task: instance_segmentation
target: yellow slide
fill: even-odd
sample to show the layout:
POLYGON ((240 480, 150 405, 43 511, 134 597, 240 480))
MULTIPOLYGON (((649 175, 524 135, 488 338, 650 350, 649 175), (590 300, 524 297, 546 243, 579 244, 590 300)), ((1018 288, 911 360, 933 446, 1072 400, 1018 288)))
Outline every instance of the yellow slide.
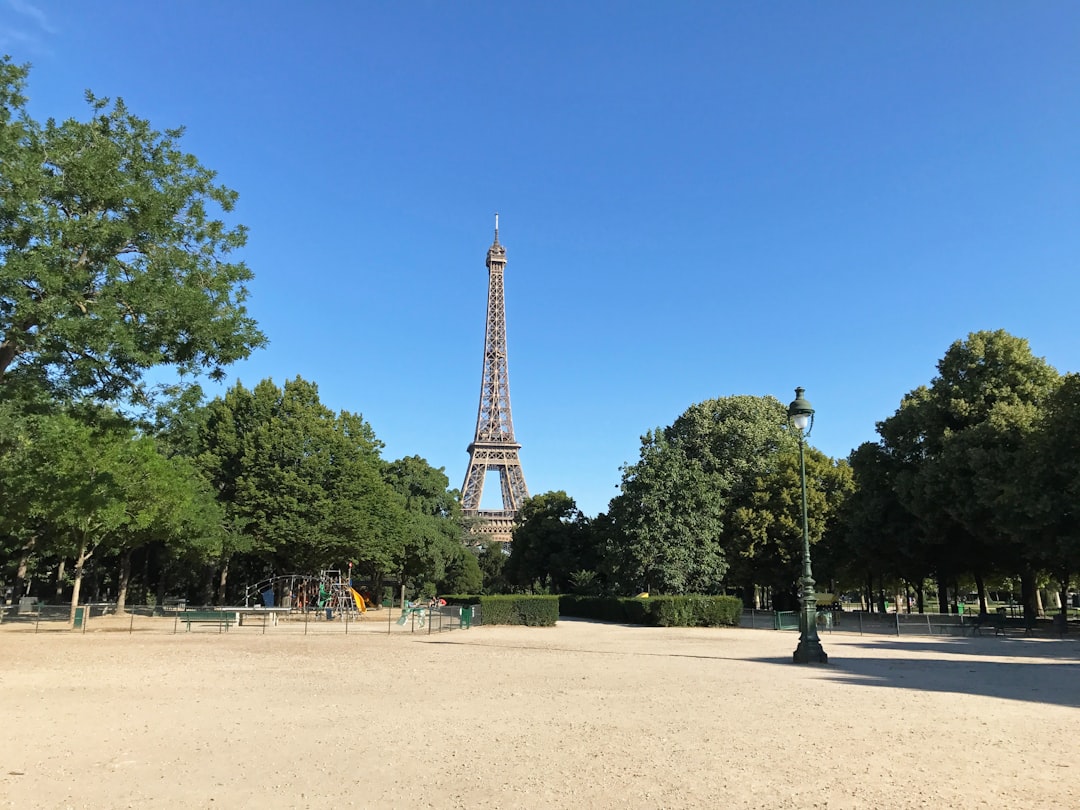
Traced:
POLYGON ((350 588, 353 597, 359 612, 362 613, 366 613, 366 606, 365 601, 361 595, 354 589, 350 588))

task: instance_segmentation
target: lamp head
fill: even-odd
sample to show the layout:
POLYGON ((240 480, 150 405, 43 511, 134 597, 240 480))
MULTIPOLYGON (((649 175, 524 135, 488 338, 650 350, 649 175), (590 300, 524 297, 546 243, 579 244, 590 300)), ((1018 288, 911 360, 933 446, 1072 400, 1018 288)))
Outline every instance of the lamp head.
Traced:
POLYGON ((813 426, 814 410, 810 404, 803 396, 805 389, 799 387, 795 388, 796 398, 788 407, 787 414, 789 422, 803 435, 808 435, 813 426))

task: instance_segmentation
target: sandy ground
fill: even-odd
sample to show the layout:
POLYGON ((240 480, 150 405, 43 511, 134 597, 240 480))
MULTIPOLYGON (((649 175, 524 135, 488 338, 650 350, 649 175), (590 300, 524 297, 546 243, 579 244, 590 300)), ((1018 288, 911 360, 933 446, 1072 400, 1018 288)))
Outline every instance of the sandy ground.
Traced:
POLYGON ((566 621, 547 629, 488 627, 431 635, 387 634, 385 623, 358 623, 349 635, 204 631, 170 634, 0 632, 0 807, 76 808, 685 808, 689 807, 968 808, 1080 807, 1080 642, 1047 639, 823 636, 830 664, 814 668, 789 663, 796 635, 764 630, 655 629, 566 621))

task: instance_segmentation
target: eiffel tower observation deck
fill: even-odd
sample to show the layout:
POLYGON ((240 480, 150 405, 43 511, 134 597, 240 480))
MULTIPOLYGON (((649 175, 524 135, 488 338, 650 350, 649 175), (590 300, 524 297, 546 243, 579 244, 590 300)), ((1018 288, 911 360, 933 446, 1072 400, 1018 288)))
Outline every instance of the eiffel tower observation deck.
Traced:
POLYGON ((506 253, 498 238, 498 214, 495 214, 495 240, 488 250, 486 263, 489 273, 487 310, 480 398, 475 436, 467 448, 470 458, 462 490, 462 505, 465 516, 478 519, 473 530, 478 539, 510 542, 515 519, 523 503, 529 496, 519 457, 521 446, 515 439, 511 411, 507 354, 504 284, 506 253), (485 480, 489 471, 499 473, 503 509, 480 509, 485 480))

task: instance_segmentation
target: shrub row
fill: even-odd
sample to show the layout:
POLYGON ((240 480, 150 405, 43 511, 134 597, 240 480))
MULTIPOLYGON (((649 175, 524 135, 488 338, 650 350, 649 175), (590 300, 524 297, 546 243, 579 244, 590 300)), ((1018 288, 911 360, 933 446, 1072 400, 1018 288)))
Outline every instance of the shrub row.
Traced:
POLYGON ((561 615, 605 621, 668 627, 699 626, 738 626, 742 610, 742 602, 738 597, 696 595, 674 596, 659 596, 646 598, 592 597, 565 595, 560 598, 559 611, 561 615))
POLYGON ((554 626, 559 616, 559 597, 544 595, 480 595, 476 596, 455 595, 444 597, 449 604, 472 605, 479 604, 483 625, 505 624, 533 626, 554 626))

